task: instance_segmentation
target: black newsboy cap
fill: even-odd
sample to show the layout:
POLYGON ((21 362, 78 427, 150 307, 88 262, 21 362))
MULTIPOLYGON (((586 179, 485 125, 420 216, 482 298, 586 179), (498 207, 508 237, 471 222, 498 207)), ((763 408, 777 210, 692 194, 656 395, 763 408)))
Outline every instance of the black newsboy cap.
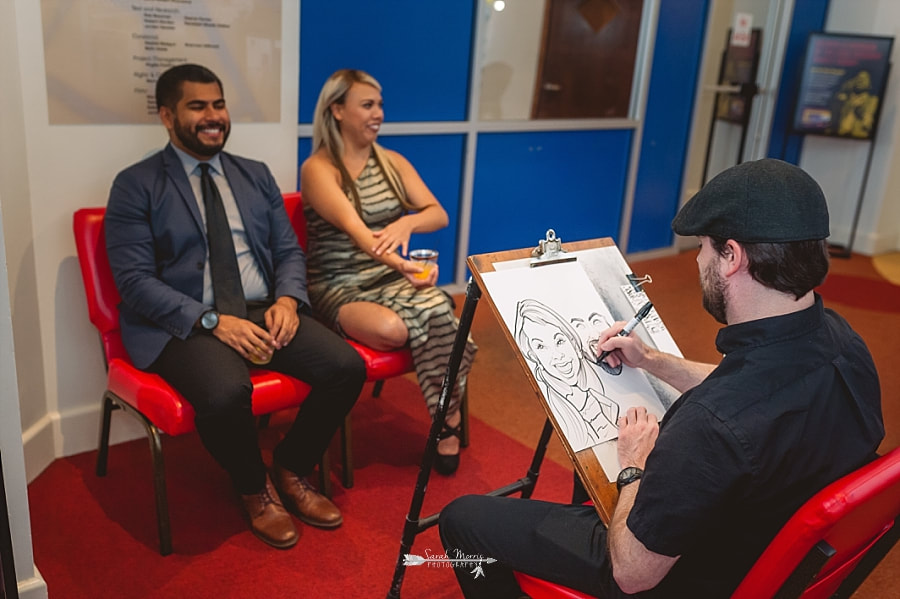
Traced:
POLYGON ((825 197, 820 187, 811 176, 797 166, 775 159, 763 159, 740 164, 723 171, 711 180, 683 206, 672 222, 673 232, 685 236, 709 236, 749 243, 769 242, 774 243, 826 239, 829 235, 829 218, 825 197))

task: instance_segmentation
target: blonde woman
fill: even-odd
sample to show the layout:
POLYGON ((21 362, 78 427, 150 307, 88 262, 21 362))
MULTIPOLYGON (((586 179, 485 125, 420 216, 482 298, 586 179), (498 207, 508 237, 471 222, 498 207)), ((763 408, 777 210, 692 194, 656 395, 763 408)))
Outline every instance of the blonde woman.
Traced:
MULTIPOLYGON (((320 92, 313 120, 313 153, 301 166, 301 188, 308 225, 308 279, 311 301, 317 317, 343 335, 381 351, 410 346, 418 380, 431 415, 435 412, 458 323, 448 296, 435 286, 438 275, 437 266, 427 272, 407 258, 411 233, 436 231, 448 225, 448 215, 407 159, 396 152, 381 147, 376 141, 384 116, 380 84, 364 71, 345 69, 332 73, 320 92)), ((435 469, 442 474, 453 474, 459 465, 459 399, 477 347, 469 338, 449 408, 446 425, 439 441, 435 469)))

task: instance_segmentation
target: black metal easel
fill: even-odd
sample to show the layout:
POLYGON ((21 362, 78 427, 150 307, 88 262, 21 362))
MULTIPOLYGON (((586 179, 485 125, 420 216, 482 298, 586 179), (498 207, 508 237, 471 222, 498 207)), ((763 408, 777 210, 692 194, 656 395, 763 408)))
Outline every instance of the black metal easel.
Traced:
MULTIPOLYGON (((453 388, 455 384, 476 308, 481 295, 480 288, 471 277, 467 285, 466 298, 461 314, 458 328, 438 404, 429 433, 410 507, 403 530, 400 549, 387 599, 400 599, 400 592, 406 569, 405 557, 410 551, 416 535, 437 524, 440 512, 420 519, 421 511, 427 486, 435 456, 440 433, 443 427, 453 388)), ((540 469, 553 428, 548 418, 544 426, 530 466, 525 476, 503 487, 486 494, 490 496, 507 496, 521 491, 521 497, 530 497, 536 484, 540 469)))

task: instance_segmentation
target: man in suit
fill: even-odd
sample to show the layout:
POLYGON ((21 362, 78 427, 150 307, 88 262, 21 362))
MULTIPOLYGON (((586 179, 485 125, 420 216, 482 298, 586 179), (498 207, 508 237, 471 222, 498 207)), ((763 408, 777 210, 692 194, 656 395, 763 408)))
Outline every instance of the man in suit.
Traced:
POLYGON ((466 598, 517 598, 522 595, 512 571, 519 571, 605 598, 728 598, 780 528, 815 492, 873 459, 884 434, 878 376, 866 345, 843 318, 827 308, 814 290, 827 276, 829 220, 824 193, 806 172, 781 160, 765 159, 734 166, 708 182, 679 212, 671 225, 675 233, 699 238, 698 265, 704 307, 723 327, 715 339, 723 358, 718 365, 693 362, 646 346, 637 336, 618 336, 625 322, 604 330, 593 351, 609 351, 609 365, 643 369, 682 392, 660 422, 643 407, 630 407, 618 418, 618 499, 608 529, 592 506, 560 504, 504 497, 464 496, 447 505, 440 514, 440 531, 445 550, 451 559, 494 558, 477 580, 460 567, 454 570, 466 598))
POLYGON ((184 64, 162 73, 156 85, 157 110, 171 142, 162 150, 120 172, 113 183, 106 212, 106 239, 110 263, 121 298, 120 319, 124 346, 137 367, 159 374, 190 402, 196 413, 196 428, 205 447, 230 476, 243 502, 253 533, 269 545, 288 549, 300 538, 286 508, 306 523, 329 529, 341 525, 341 511, 306 481, 357 397, 365 379, 365 363, 347 343, 311 317, 306 285, 306 262, 287 215, 276 182, 265 164, 222 152, 230 131, 230 120, 220 79, 200 65, 184 64), (289 431, 274 451, 271 477, 261 456, 251 409, 252 387, 248 370, 252 363, 299 378, 313 386, 289 431))

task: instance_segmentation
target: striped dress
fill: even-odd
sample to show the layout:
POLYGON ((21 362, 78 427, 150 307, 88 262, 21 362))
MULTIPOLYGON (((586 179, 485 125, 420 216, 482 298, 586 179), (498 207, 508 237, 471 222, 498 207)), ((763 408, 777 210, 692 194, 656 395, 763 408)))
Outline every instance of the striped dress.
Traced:
MULTIPOLYGON (((308 236, 307 262, 309 294, 315 315, 323 323, 342 333, 337 318, 340 307, 347 303, 358 301, 372 302, 388 307, 400 316, 409 331, 408 342, 414 362, 417 378, 429 410, 433 414, 439 401, 443 380, 459 324, 448 297, 436 287, 416 289, 397 271, 374 259, 358 248, 348 235, 322 218, 308 206, 304 206, 308 236)), ((361 203, 363 220, 371 230, 379 230, 405 214, 402 205, 391 189, 381 168, 372 155, 356 181, 361 203)), ((448 414, 456 411, 477 346, 469 339, 460 365, 458 379, 452 394, 448 414)))

